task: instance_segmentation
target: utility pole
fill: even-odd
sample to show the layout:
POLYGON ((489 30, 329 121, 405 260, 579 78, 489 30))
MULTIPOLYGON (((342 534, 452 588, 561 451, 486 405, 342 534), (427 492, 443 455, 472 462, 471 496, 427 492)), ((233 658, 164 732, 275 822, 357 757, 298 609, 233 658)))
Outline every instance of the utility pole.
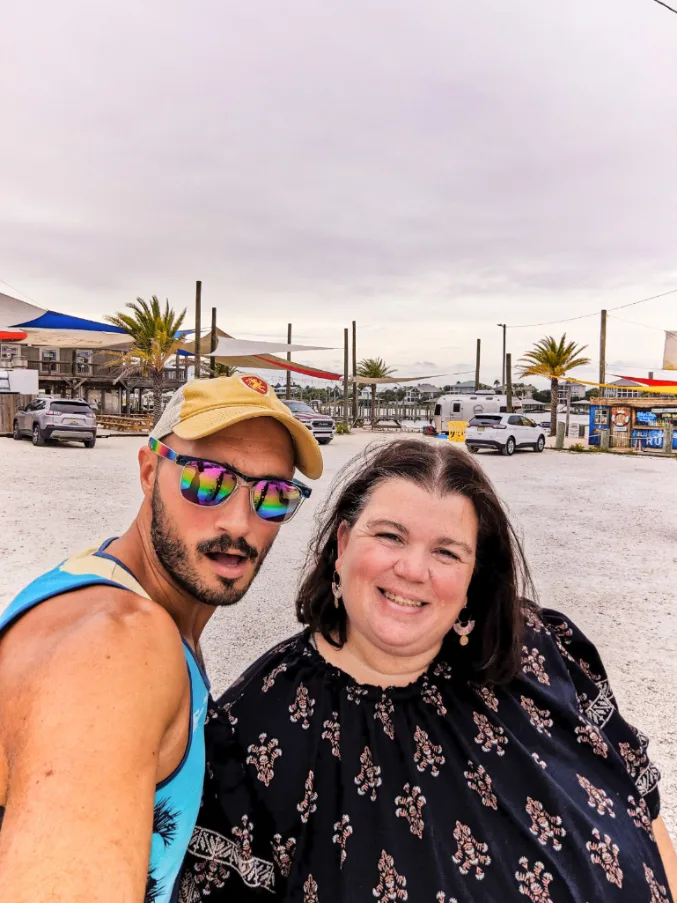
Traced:
POLYGON ((503 333, 502 354, 502 367, 501 374, 503 392, 505 391, 506 381, 506 361, 507 339, 507 324, 496 324, 501 328, 503 333))
MULTIPOLYGON (((286 380, 286 398, 287 400, 291 399, 291 371, 287 369, 286 380)), ((292 339, 292 324, 288 324, 287 339, 287 343, 291 345, 292 339)), ((291 362, 291 352, 287 352, 287 362, 291 362)))
MULTIPOLYGON (((356 344, 357 338, 357 332, 356 321, 352 321, 352 373, 354 380, 357 376, 357 348, 356 344)), ((352 402, 353 414, 353 424, 357 421, 359 412, 358 409, 358 385, 354 381, 352 394, 353 394, 352 402)))
POLYGON ((476 358, 475 383, 475 391, 478 391, 480 386, 480 373, 481 351, 481 339, 477 339, 476 358))
POLYGON ((344 330, 344 415, 346 424, 349 424, 349 341, 349 331, 347 327, 344 330))
POLYGON ((195 310, 195 341, 194 354, 195 378, 200 379, 201 361, 200 353, 201 349, 201 291, 202 285, 201 281, 196 281, 196 287, 195 310))
POLYGON ((600 336, 600 357, 599 372, 600 396, 604 396, 605 392, 603 387, 606 383, 606 352, 607 330, 607 311, 602 309, 601 313, 600 336))
POLYGON ((506 384, 507 408, 507 413, 513 413, 512 381, 512 377, 511 354, 506 354, 505 363, 506 361, 506 384))
MULTIPOLYGON (((217 344, 216 328, 217 312, 216 308, 212 306, 211 315, 211 325, 210 346, 210 350, 212 353, 216 350, 217 344)), ((216 358, 213 354, 210 358, 210 378, 212 379, 216 377, 216 358)))

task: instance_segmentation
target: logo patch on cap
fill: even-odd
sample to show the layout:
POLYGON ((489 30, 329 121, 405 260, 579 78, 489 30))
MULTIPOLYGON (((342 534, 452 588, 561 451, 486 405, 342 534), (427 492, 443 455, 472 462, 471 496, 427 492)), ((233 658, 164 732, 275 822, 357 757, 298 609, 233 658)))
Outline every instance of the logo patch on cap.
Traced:
POLYGON ((261 395, 266 395, 269 391, 269 386, 264 380, 257 376, 253 375, 245 375, 240 378, 242 383, 248 388, 256 392, 261 395))

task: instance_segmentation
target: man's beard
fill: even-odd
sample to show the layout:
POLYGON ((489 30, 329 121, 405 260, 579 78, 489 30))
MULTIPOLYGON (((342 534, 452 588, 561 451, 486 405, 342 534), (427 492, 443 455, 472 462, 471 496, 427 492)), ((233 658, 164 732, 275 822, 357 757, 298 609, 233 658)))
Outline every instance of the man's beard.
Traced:
POLYGON ((248 583, 243 587, 236 588, 237 580, 226 578, 215 574, 221 585, 221 589, 215 589, 202 579, 198 570, 190 564, 186 546, 172 525, 160 496, 156 481, 152 497, 151 541, 156 555, 165 570, 176 584, 196 600, 204 604, 215 607, 232 605, 240 601, 251 585, 270 549, 270 545, 259 551, 245 541, 243 537, 235 540, 226 532, 212 540, 205 540, 197 545, 196 551, 204 555, 212 553, 226 553, 231 550, 238 552, 254 563, 254 570, 248 583))

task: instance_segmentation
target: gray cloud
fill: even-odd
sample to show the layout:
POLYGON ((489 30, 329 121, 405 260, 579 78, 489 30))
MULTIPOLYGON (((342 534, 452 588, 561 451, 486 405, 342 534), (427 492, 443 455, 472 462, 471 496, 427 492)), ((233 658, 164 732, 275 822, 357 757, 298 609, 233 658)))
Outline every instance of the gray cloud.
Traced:
MULTIPOLYGON (((56 5, 37 0, 31 4, 9 3, 0 11, 6 84, 0 104, 5 139, 0 151, 0 276, 48 306, 100 316, 139 294, 168 296, 178 305, 190 304, 194 278, 203 278, 205 303, 219 307, 219 323, 233 333, 284 337, 288 320, 309 340, 340 345, 343 325, 359 320, 361 353, 400 361, 403 368, 431 358, 451 372, 483 337, 488 380, 499 373, 500 321, 527 323, 587 313, 677 286, 675 248, 677 62, 675 18, 647 0, 624 5, 612 0, 577 7, 534 0, 400 3, 350 0, 329 6, 308 1, 182 4, 122 0, 111 9, 69 0, 56 5)), ((611 353, 629 367, 660 363, 660 333, 614 324, 611 353)), ((668 299, 637 308, 637 320, 674 329, 668 299)), ((554 327, 596 347, 595 320, 554 327)), ((511 331, 511 349, 518 356, 544 329, 511 331)), ((328 357, 315 354, 308 360, 329 366, 328 357)))

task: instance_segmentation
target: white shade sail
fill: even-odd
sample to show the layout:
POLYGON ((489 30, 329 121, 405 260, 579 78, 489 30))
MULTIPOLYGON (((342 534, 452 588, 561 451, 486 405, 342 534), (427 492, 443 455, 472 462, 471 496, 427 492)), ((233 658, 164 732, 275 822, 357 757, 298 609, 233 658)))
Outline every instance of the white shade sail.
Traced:
POLYGON ((309 346, 297 344, 289 344, 281 342, 270 342, 247 340, 240 340, 233 338, 220 336, 215 352, 201 351, 206 357, 212 355, 219 358, 236 357, 264 354, 295 352, 299 351, 303 352, 321 350, 333 350, 324 346, 309 346))
POLYGON ((677 370, 677 332, 673 331, 666 331, 664 353, 663 370, 677 370))

